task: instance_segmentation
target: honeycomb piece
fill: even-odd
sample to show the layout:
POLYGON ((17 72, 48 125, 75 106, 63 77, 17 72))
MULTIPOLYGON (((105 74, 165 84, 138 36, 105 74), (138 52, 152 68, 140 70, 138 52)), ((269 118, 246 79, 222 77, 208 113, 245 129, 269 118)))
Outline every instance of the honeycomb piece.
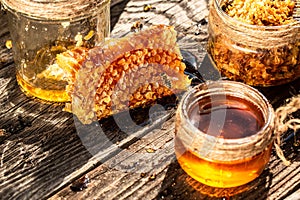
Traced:
POLYGON ((129 108, 133 108, 153 103, 158 99, 174 94, 186 89, 190 84, 190 79, 184 73, 185 68, 179 48, 176 42, 176 31, 171 26, 158 25, 136 33, 132 33, 123 38, 107 40, 102 46, 95 47, 89 50, 77 48, 75 51, 68 51, 57 56, 59 66, 69 73, 67 92, 71 98, 71 102, 67 104, 65 109, 75 114, 81 122, 87 124, 129 108), (82 52, 78 54, 81 49, 82 52))

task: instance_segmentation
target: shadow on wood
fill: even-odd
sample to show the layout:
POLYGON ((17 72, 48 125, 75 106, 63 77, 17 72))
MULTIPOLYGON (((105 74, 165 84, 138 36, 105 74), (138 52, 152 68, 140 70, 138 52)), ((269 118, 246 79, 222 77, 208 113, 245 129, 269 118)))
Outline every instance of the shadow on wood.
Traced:
POLYGON ((124 0, 119 2, 118 0, 115 0, 115 3, 112 2, 112 5, 110 10, 111 18, 111 29, 112 31, 114 27, 117 22, 118 22, 119 18, 123 11, 126 6, 126 4, 130 1, 128 0, 124 0))
POLYGON ((264 94, 273 106, 274 108, 275 109, 284 104, 286 99, 290 98, 295 95, 299 94, 300 90, 300 78, 297 79, 289 83, 277 86, 265 87, 256 87, 258 90, 264 94))
POLYGON ((39 199, 42 197, 46 197, 59 185, 65 181, 66 176, 79 168, 92 157, 82 144, 77 134, 73 122, 72 114, 62 111, 63 106, 58 104, 46 103, 42 103, 38 100, 27 97, 20 89, 16 83, 14 65, 12 64, 0 70, 0 76, 2 83, 0 86, 1 93, 0 104, 0 129, 5 132, 0 138, 1 170, 0 183, 1 187, 0 196, 5 199, 22 199, 26 197, 32 199, 39 199), (54 180, 53 181, 53 177, 58 177, 54 180))

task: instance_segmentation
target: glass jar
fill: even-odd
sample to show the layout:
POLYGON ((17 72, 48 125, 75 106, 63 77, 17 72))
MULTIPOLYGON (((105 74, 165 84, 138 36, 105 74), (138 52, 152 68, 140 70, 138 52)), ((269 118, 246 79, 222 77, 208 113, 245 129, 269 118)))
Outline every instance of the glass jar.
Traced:
POLYGON ((90 48, 98 44, 108 36, 110 31, 110 0, 77 0, 73 1, 59 0, 2 0, 3 7, 7 11, 7 15, 13 46, 14 59, 16 66, 16 74, 17 80, 23 91, 27 94, 45 100, 57 102, 64 102, 70 100, 65 91, 67 83, 65 75, 56 63, 56 55, 65 51, 78 47, 85 47, 90 48))
POLYGON ((294 22, 286 25, 276 26, 263 26, 251 25, 238 20, 231 17, 224 12, 222 8, 228 1, 220 0, 213 0, 210 5, 209 24, 209 29, 208 52, 221 74, 232 80, 239 81, 255 86, 268 86, 284 84, 299 78, 300 74, 300 26, 299 22, 294 22))
POLYGON ((203 83, 189 90, 183 97, 179 105, 176 116, 175 133, 175 151, 178 162, 184 171, 194 179, 206 185, 219 188, 228 188, 240 186, 250 182, 259 176, 269 161, 274 137, 274 111, 272 107, 265 97, 257 90, 243 83, 232 81, 227 81, 221 80, 203 83))

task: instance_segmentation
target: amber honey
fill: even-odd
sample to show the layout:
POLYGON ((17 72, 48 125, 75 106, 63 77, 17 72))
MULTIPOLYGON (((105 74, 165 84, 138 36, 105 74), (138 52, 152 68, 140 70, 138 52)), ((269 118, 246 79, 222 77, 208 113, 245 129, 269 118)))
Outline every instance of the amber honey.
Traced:
POLYGON ((188 92, 183 98, 177 111, 176 122, 175 152, 179 163, 183 170, 194 179, 206 185, 221 188, 227 188, 240 186, 250 182, 259 176, 266 166, 270 158, 272 148, 273 116, 273 109, 264 97, 256 90, 244 84, 230 81, 220 81, 216 83, 205 83, 188 92))
POLYGON ((214 187, 219 187, 223 188, 234 187, 238 186, 243 185, 253 180, 259 176, 265 167, 269 160, 271 152, 272 147, 271 145, 267 148, 261 153, 257 155, 250 158, 243 159, 236 161, 231 161, 227 162, 207 160, 198 156, 198 155, 183 147, 177 139, 176 144, 175 152, 179 152, 178 161, 181 166, 186 173, 196 180, 206 185, 214 187), (183 154, 179 153, 183 151, 185 152, 183 154))
POLYGON ((67 83, 64 72, 56 64, 55 66, 56 55, 63 52, 67 50, 75 47, 75 41, 71 41, 65 42, 60 41, 55 43, 52 45, 48 45, 38 50, 36 55, 31 60, 25 61, 21 61, 16 74, 17 81, 21 88, 23 92, 29 96, 35 97, 39 98, 43 100, 55 102, 65 102, 70 100, 65 90, 67 83))
POLYGON ((51 90, 40 87, 33 86, 27 82, 22 78, 21 78, 19 74, 16 74, 17 81, 18 83, 21 87, 20 87, 22 90, 26 95, 39 98, 43 100, 55 102, 65 102, 70 100, 69 97, 66 92, 65 89, 60 89, 58 88, 57 90, 53 89, 51 90))
POLYGON ((228 95, 215 95, 210 97, 204 98, 197 105, 193 106, 188 114, 189 119, 194 126, 198 127, 198 129, 207 134, 228 139, 235 139, 247 137, 256 134, 260 130, 264 123, 264 120, 262 114, 255 105, 244 99, 228 95))
POLYGON ((90 48, 103 41, 105 37, 108 37, 110 28, 110 0, 94 0, 88 1, 78 0, 72 1, 72 5, 67 1, 45 0, 3 0, 1 2, 7 13, 8 24, 12 40, 12 47, 16 69, 17 76, 17 80, 22 90, 28 95, 49 101, 60 102, 68 101, 69 99, 65 91, 67 84, 67 74, 60 68, 56 62, 56 56, 61 53, 78 47, 85 47, 90 48))

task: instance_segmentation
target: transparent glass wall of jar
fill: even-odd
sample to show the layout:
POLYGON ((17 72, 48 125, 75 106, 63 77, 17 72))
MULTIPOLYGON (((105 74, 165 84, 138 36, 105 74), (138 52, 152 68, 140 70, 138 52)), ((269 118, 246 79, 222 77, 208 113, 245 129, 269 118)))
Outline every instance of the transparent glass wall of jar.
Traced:
POLYGON ((177 110, 175 130, 175 151, 179 164, 186 173, 199 182, 212 187, 223 188, 230 188, 240 186, 248 183, 254 180, 262 173, 268 162, 271 154, 272 144, 274 140, 274 110, 265 97, 255 89, 243 83, 232 81, 211 81, 197 86, 188 91, 182 98, 177 110))
POLYGON ((209 31, 208 52, 221 74, 232 80, 239 81, 255 86, 270 86, 284 84, 292 81, 300 77, 300 22, 294 22, 286 25, 274 26, 261 26, 248 24, 231 17, 223 10, 226 5, 227 0, 213 0, 210 5, 209 22, 209 31))
POLYGON ((70 100, 65 91, 67 83, 65 75, 58 67, 55 62, 56 55, 65 51, 76 47, 89 48, 94 46, 104 40, 104 38, 109 36, 110 28, 110 0, 78 0, 72 1, 58 0, 24 0, 2 0, 3 7, 7 12, 7 18, 9 22, 9 28, 13 44, 13 51, 16 68, 16 74, 17 80, 23 91, 30 96, 37 97, 44 100, 58 102, 64 102, 70 100))

